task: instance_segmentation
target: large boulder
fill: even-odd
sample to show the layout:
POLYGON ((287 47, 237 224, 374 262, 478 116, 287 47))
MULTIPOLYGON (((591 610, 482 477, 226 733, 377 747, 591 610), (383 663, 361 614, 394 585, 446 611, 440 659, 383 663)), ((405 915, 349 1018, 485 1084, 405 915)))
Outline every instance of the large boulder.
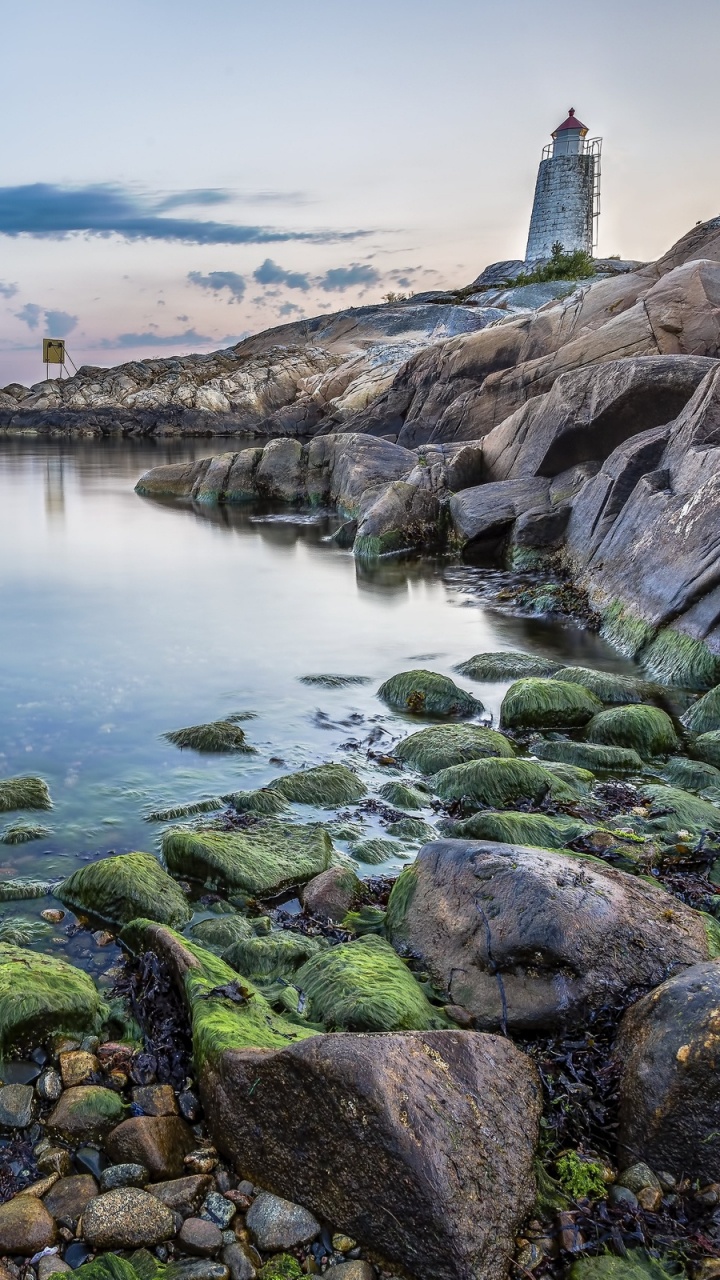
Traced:
POLYGON ((505 1039, 454 1030, 397 1034, 339 1034, 318 1036, 275 1053, 228 1051, 209 1063, 200 1081, 205 1111, 215 1141, 245 1177, 305 1207, 424 1280, 499 1280, 506 1275, 516 1230, 535 1200, 532 1164, 540 1110, 540 1087, 533 1065, 505 1039))
POLYGON ((503 539, 518 516, 527 511, 546 507, 548 502, 549 481, 542 478, 530 478, 501 483, 488 483, 458 492, 450 499, 450 514, 456 536, 463 546, 480 542, 499 541, 503 539))
POLYGON ((56 891, 56 896, 77 914, 88 915, 111 925, 122 925, 139 916, 151 918, 172 926, 182 926, 190 920, 192 912, 182 891, 151 854, 135 852, 106 858, 80 868, 64 881, 56 891))
POLYGON ((619 1129, 619 1159, 623 1166, 642 1160, 655 1169, 668 1170, 674 1177, 700 1181, 701 1185, 720 1181, 720 960, 693 965, 669 979, 631 1007, 622 1019, 614 1053, 621 1066, 619 1129))
POLYGON ((428 550, 440 547, 444 540, 444 523, 442 519, 442 510, 438 496, 430 490, 399 479, 384 488, 359 520, 354 546, 355 556, 374 557, 395 554, 409 550, 428 550))
POLYGON ((471 694, 462 689, 449 677, 424 669, 417 669, 393 675, 378 688, 378 697, 394 709, 410 714, 426 716, 470 717, 481 714, 484 710, 483 704, 471 694))
POLYGON ((633 989, 658 985, 672 971, 709 958, 713 946, 704 917, 646 880, 628 875, 592 858, 514 845, 441 839, 424 846, 414 864, 403 872, 393 888, 387 912, 387 929, 395 946, 406 946, 417 956, 449 1003, 466 1008, 477 1028, 524 1032, 583 1024, 594 1010, 633 989))
POLYGON ((497 731, 481 726, 466 724, 433 725, 418 731, 403 739, 394 749, 394 754, 402 761, 425 775, 435 774, 449 767, 475 759, 490 757, 501 757, 512 758, 515 754, 514 748, 508 739, 497 731))
POLYGON ((260 820, 252 827, 226 831, 209 828, 171 828, 163 834, 163 854, 170 872, 209 885, 222 885, 229 890, 241 891, 253 897, 273 894, 292 886, 303 884, 329 867, 333 856, 333 844, 328 834, 321 826, 284 823, 278 819, 260 820))

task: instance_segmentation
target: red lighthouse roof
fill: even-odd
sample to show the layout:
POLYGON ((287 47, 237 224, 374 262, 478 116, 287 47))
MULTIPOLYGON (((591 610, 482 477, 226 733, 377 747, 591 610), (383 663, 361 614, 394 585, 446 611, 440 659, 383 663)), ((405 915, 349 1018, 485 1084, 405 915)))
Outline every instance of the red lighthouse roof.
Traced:
POLYGON ((561 123, 551 135, 554 139, 560 133, 567 130, 580 130, 584 136, 588 131, 588 127, 576 118, 575 114, 575 110, 572 106, 569 110, 567 119, 561 123))

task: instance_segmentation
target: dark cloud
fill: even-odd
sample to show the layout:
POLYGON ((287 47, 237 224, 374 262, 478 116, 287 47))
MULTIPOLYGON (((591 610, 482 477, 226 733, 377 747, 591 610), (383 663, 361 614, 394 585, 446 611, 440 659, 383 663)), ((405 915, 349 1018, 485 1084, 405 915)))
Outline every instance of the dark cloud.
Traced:
POLYGON ((302 308, 290 302, 285 302, 278 310, 277 314, 280 316, 286 316, 298 313, 302 313, 302 308))
POLYGON ((212 191, 189 191, 169 196, 143 196, 114 183, 74 188, 44 183, 28 185, 0 188, 0 233, 9 236, 27 235, 44 238, 62 238, 72 233, 99 236, 119 235, 127 240, 158 240, 199 244, 243 244, 300 241, 320 243, 355 239, 370 233, 363 231, 298 231, 185 218, 169 218, 162 215, 167 209, 193 204, 224 203, 225 194, 212 191))
POLYGON ((19 311, 14 313, 16 317, 22 321, 32 330, 37 329, 43 314, 44 308, 38 304, 26 303, 19 311))
POLYGON ((181 346, 189 348, 214 344, 218 341, 206 335, 198 334, 194 329, 188 329, 184 333, 172 335, 161 335, 153 331, 148 331, 137 333, 123 333, 112 339, 105 339, 97 345, 104 349, 108 349, 181 346))
POLYGON ((360 285, 366 285, 378 283, 381 277, 378 271, 370 265, 354 263, 347 267, 329 269, 319 281, 320 288, 326 291, 342 291, 360 285))
POLYGON ((253 273, 253 278, 259 283, 264 285, 277 284, 283 284, 288 288, 306 291, 311 288, 311 282, 308 274, 286 270, 268 257, 253 273))
POLYGON ((76 327, 78 322, 78 317, 63 311, 57 310, 49 310, 45 312, 45 327, 49 336, 61 338, 66 336, 72 332, 76 327))
POLYGON ((246 283, 244 277, 232 271, 215 271, 204 275, 198 271, 193 271, 188 274, 188 279, 191 283, 210 291, 220 292, 227 289, 231 296, 230 301, 240 300, 244 295, 246 288, 246 283))
POLYGON ((18 286, 14 283, 0 281, 0 296, 10 299, 18 293, 18 286))

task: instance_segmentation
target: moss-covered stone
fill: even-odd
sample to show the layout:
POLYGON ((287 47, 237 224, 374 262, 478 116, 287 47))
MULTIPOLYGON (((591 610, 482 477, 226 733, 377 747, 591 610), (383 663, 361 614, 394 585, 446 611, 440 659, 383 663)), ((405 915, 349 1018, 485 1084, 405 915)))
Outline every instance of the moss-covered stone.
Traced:
POLYGON ((290 802, 328 809, 336 808, 352 803, 356 803, 365 796, 367 789, 363 782, 345 765, 330 763, 283 776, 271 782, 269 788, 278 793, 290 802))
POLYGON ((720 658, 711 652, 703 642, 672 628, 665 628, 656 636, 642 653, 642 661, 647 670, 657 679, 689 689, 707 689, 720 682, 720 658))
POLYGON ((40 824, 16 821, 7 826, 0 837, 0 843, 11 846, 27 843, 40 839, 45 839, 52 834, 50 828, 40 824))
POLYGON ((642 679, 580 667, 565 667, 556 672, 555 679, 580 685, 595 695, 602 703, 610 705, 624 705, 649 701, 660 695, 661 691, 658 686, 642 679))
POLYGON ((485 727, 465 724, 434 726, 422 729, 402 740, 394 750, 395 756, 421 773, 427 776, 435 774, 444 769, 472 760, 493 757, 514 758, 515 749, 509 740, 499 732, 485 727))
POLYGON ((308 997, 310 1017, 333 1030, 386 1032, 404 1030, 429 1030, 448 1026, 446 1020, 429 1002, 420 986, 391 946, 378 936, 370 934, 349 943, 330 948, 309 961, 296 974, 295 983, 308 997))
POLYGON ((18 901, 36 899, 46 896, 53 891, 53 886, 50 881, 39 880, 23 877, 16 877, 6 880, 0 881, 0 902, 9 901, 18 901))
POLYGON ((388 824, 387 829, 389 835, 397 838, 415 841, 419 840, 426 841, 432 839, 435 834, 432 827, 420 818, 412 817, 404 817, 388 824))
MULTIPOLYGON (((115 1254, 109 1253, 97 1257, 74 1270, 74 1276, 79 1280, 145 1280, 133 1266, 130 1261, 115 1254)), ((58 1275, 63 1273, 52 1273, 58 1275)))
POLYGON ((162 867, 153 855, 141 852, 109 857, 81 867, 57 888, 56 897, 77 914, 89 915, 108 924, 121 926, 137 916, 142 916, 175 926, 181 926, 188 922, 192 913, 183 892, 162 867))
POLYGON ((468 798, 492 808, 512 807, 518 803, 539 803, 548 793, 563 792, 563 786, 547 768, 534 762, 522 759, 491 758, 473 761, 446 769, 435 775, 431 781, 434 789, 441 798, 448 801, 468 798))
POLYGON ((574 1262, 569 1270, 569 1280, 681 1280, 684 1273, 680 1272, 674 1263, 665 1264, 659 1259, 651 1256, 643 1249, 634 1249, 627 1252, 624 1258, 607 1252, 593 1257, 586 1257, 574 1262))
POLYGON ((378 793, 387 803, 395 808, 403 810, 418 810, 428 806, 430 797, 416 788, 398 780, 392 780, 382 785, 379 789, 378 793))
POLYGON ((88 975, 64 961, 0 943, 0 1053, 15 1047, 32 1047, 45 1042, 54 1032, 63 1031, 90 1034, 98 1029, 103 1009, 97 990, 88 975))
POLYGON ((676 787, 688 792, 701 792, 709 788, 720 788, 720 770, 712 765, 696 760, 681 756, 674 756, 669 758, 662 770, 662 776, 672 787, 676 787))
POLYGON ((412 864, 404 869, 396 880, 391 891, 385 916, 385 927, 388 936, 396 940, 403 940, 405 936, 404 922, 409 907, 414 897, 417 887, 418 874, 416 865, 412 864))
POLYGON ((341 927, 358 936, 373 934, 384 936, 385 930, 386 911, 381 908, 370 904, 366 904, 357 910, 348 912, 343 919, 341 927))
POLYGON ((528 677, 546 677, 553 676, 562 664, 558 661, 539 657, 519 652, 507 651, 480 653, 454 667, 459 674, 477 681, 500 682, 528 677))
POLYGON ((373 837, 355 842, 351 846, 351 853, 359 862, 369 865, 376 865, 398 856, 401 850, 399 845, 393 841, 378 837, 373 837))
POLYGON ((154 810, 145 815, 144 820, 148 822, 171 822, 184 817, 190 817, 202 813, 215 811, 222 808, 224 802, 221 797, 210 797, 210 798, 178 804, 161 809, 154 810))
POLYGON ((532 744, 532 753, 543 762, 553 761, 574 766, 594 772, 627 773, 641 772, 644 767, 642 759, 636 751, 625 748, 562 739, 538 741, 532 744))
POLYGON ((272 1256, 258 1271, 258 1280, 303 1280, 304 1273, 300 1264, 295 1257, 286 1253, 272 1256))
POLYGON ((423 669, 396 674, 383 683, 378 691, 378 696, 392 708, 406 713, 424 716, 444 716, 469 717, 481 714, 484 708, 481 702, 455 684, 449 677, 423 669))
POLYGON ((255 754, 255 748, 248 743, 244 732, 233 717, 167 732, 162 735, 166 740, 182 749, 190 749, 203 753, 234 753, 255 754))
MULTIPOLYGON (((557 782, 563 786, 577 798, 587 795, 595 780, 593 773, 589 770, 575 765, 562 762, 544 761, 542 766, 553 775, 557 782)), ((559 800, 561 796, 556 787, 554 791, 555 798, 559 800)))
POLYGON ((685 713, 682 719, 687 728, 694 733, 701 735, 711 731, 720 730, 720 685, 718 685, 696 701, 685 713))
POLYGON ((245 812, 270 817, 275 816, 287 810, 289 802, 278 790, 266 787, 259 789, 238 792, 222 797, 239 812, 245 812))
POLYGON ((699 735, 695 740, 692 747, 693 753, 699 760, 720 769, 720 730, 715 730, 699 735))
POLYGON ((126 1118, 128 1109, 121 1096, 112 1089, 96 1085, 81 1085, 66 1089, 47 1121, 48 1128, 69 1141, 95 1139, 121 1123, 126 1118))
POLYGON ((0 812, 24 809, 35 810, 48 810, 52 808, 52 803, 47 785, 42 778, 34 776, 19 776, 4 779, 0 779, 0 812))
POLYGON ((176 829, 165 832, 162 844, 164 857, 171 872, 211 886, 224 886, 230 890, 240 890, 254 897, 272 894, 307 881, 330 865, 333 854, 332 842, 324 828, 314 825, 304 826, 268 819, 246 829, 227 831, 211 829, 176 829))
POLYGON ((222 953, 239 941, 254 937, 253 925, 246 917, 238 913, 227 913, 203 920, 192 926, 190 933, 193 941, 202 946, 218 953, 222 953))
POLYGON ((328 674, 319 673, 298 677, 301 683, 312 686, 319 686, 325 688, 341 688, 354 685, 363 685, 371 683, 371 678, 366 676, 354 675, 328 674))
POLYGON ((454 838, 478 839, 517 845, 526 845, 554 849, 562 848, 581 835, 592 829, 586 822, 563 815, 552 817, 541 814, 507 811, 482 811, 466 819, 452 824, 452 830, 448 832, 454 838))
POLYGON ((617 599, 604 610, 601 630, 601 634, 624 653, 631 657, 637 656, 651 641, 655 633, 655 628, 637 615, 632 609, 617 599))
POLYGON ((520 679, 512 685, 504 697, 501 708, 500 721, 502 727, 512 729, 547 729, 583 726, 602 709, 601 701, 581 685, 553 679, 531 678, 520 679))
POLYGON ((223 960, 245 977, 260 983, 279 978, 291 978, 297 969, 323 948, 324 942, 319 939, 290 931, 275 931, 265 937, 253 937, 235 942, 223 954, 223 960))
POLYGON ((610 746, 617 746, 635 750, 644 760, 656 756, 677 753, 680 744, 671 719, 662 709, 645 705, 632 705, 606 709, 592 719, 586 728, 586 739, 590 742, 610 746))
POLYGON ((643 788, 643 794, 653 802, 646 824, 653 830, 673 832, 686 829, 696 833, 705 830, 720 831, 720 809, 710 802, 676 787, 659 785, 652 785, 643 788))

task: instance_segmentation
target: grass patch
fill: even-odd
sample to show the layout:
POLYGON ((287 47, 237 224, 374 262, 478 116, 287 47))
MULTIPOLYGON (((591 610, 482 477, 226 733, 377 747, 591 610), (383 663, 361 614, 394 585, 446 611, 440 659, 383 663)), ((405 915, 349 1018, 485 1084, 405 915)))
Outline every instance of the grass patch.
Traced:
POLYGON ((197 814, 219 810, 223 807, 223 800, 219 797, 213 797, 208 799, 191 802, 159 810, 155 810, 145 816, 144 820, 148 822, 161 822, 174 821, 180 818, 192 816, 197 814))
POLYGON ((311 674, 299 677, 300 682, 306 685, 327 688, 340 688, 355 685, 365 685, 371 683, 371 677, 355 675, 327 674, 311 674))
POLYGON ((50 828, 39 824, 16 822, 5 828, 0 839, 0 843, 10 846, 18 845, 50 837, 52 833, 50 828))
POLYGON ((45 897, 53 892, 53 886, 50 882, 18 877, 0 882, 0 902, 35 899, 45 897))

